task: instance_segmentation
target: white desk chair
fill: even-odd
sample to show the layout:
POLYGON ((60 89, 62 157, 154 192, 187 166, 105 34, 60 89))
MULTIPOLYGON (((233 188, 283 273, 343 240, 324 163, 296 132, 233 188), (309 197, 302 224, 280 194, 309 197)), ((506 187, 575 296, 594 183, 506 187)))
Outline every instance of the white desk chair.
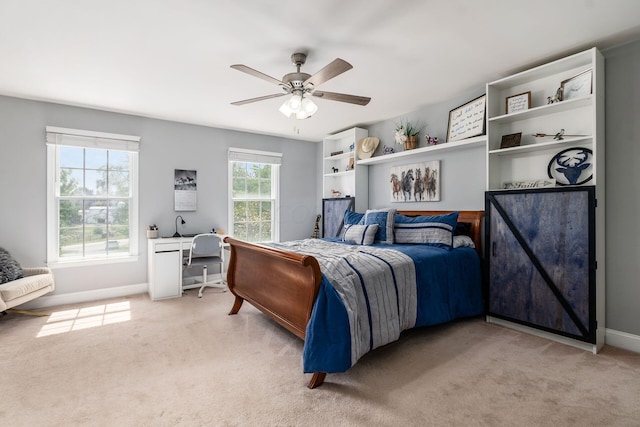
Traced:
POLYGON ((189 257, 185 256, 183 260, 183 265, 185 269, 194 266, 201 265, 203 270, 202 285, 199 290, 198 297, 201 298, 205 287, 213 287, 222 289, 226 292, 226 287, 224 277, 224 263, 221 237, 215 234, 199 234, 194 237, 191 247, 189 251, 189 257), (220 280, 209 282, 207 280, 207 266, 211 264, 219 264, 220 268, 220 280))

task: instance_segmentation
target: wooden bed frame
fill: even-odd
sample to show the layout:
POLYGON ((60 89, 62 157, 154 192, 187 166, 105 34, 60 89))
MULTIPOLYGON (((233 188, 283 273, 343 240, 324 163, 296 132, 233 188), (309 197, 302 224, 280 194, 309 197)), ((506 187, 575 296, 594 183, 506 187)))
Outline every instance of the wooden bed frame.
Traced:
MULTIPOLYGON (((306 329, 322 279, 319 263, 314 257, 280 250, 259 244, 254 244, 235 239, 227 236, 224 241, 229 244, 231 253, 227 275, 228 288, 235 297, 235 301, 229 315, 237 314, 245 300, 300 338, 305 339, 306 329)), ((473 240, 478 254, 482 255, 481 233, 484 211, 459 211, 458 222, 471 223, 470 236, 473 240)), ((453 211, 415 211, 398 211, 398 213, 408 216, 431 215, 442 215, 453 211)), ((315 388, 323 383, 326 373, 316 371, 308 384, 308 388, 315 388)))

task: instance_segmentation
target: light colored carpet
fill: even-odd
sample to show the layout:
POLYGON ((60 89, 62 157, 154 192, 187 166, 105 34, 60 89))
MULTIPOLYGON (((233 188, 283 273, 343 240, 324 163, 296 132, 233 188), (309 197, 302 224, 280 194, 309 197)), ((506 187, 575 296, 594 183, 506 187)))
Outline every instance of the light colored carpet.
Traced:
POLYGON ((606 346, 598 355, 497 326, 476 319, 409 331, 399 341, 366 355, 348 373, 328 375, 324 385, 312 391, 305 387, 310 375, 301 374, 301 341, 246 303, 237 316, 227 316, 234 296, 208 289, 200 300, 195 288, 179 299, 151 302, 146 295, 39 310, 52 313, 50 317, 31 317, 15 313, 0 317, 0 426, 427 426, 640 426, 640 355, 606 346))

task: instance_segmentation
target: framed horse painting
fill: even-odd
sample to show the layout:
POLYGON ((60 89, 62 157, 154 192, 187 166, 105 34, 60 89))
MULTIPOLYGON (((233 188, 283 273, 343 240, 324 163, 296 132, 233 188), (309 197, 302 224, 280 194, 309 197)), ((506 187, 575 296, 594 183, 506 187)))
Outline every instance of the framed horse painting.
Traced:
POLYGON ((440 161, 428 161, 430 162, 416 163, 407 165, 390 167, 390 177, 391 202, 417 202, 440 201, 440 161))

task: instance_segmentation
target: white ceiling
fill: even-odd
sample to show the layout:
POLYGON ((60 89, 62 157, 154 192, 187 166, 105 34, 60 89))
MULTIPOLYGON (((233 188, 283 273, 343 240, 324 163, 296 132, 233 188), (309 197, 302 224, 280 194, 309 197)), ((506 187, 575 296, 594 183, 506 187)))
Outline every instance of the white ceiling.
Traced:
POLYGON ((640 36, 640 0, 299 0, 46 0, 0 0, 0 94, 140 115, 195 124, 317 141, 327 134, 357 125, 364 125, 399 116, 442 101, 510 73, 594 46, 605 48, 640 36), (313 117, 301 121, 284 117, 277 109, 285 98, 277 98, 237 107, 229 102, 281 92, 278 86, 229 68, 230 64, 243 64, 277 78, 295 70, 289 59, 292 53, 302 50, 309 53, 302 71, 311 75, 339 56, 355 68, 321 85, 317 89, 371 97, 368 107, 314 98, 320 110, 313 117))

